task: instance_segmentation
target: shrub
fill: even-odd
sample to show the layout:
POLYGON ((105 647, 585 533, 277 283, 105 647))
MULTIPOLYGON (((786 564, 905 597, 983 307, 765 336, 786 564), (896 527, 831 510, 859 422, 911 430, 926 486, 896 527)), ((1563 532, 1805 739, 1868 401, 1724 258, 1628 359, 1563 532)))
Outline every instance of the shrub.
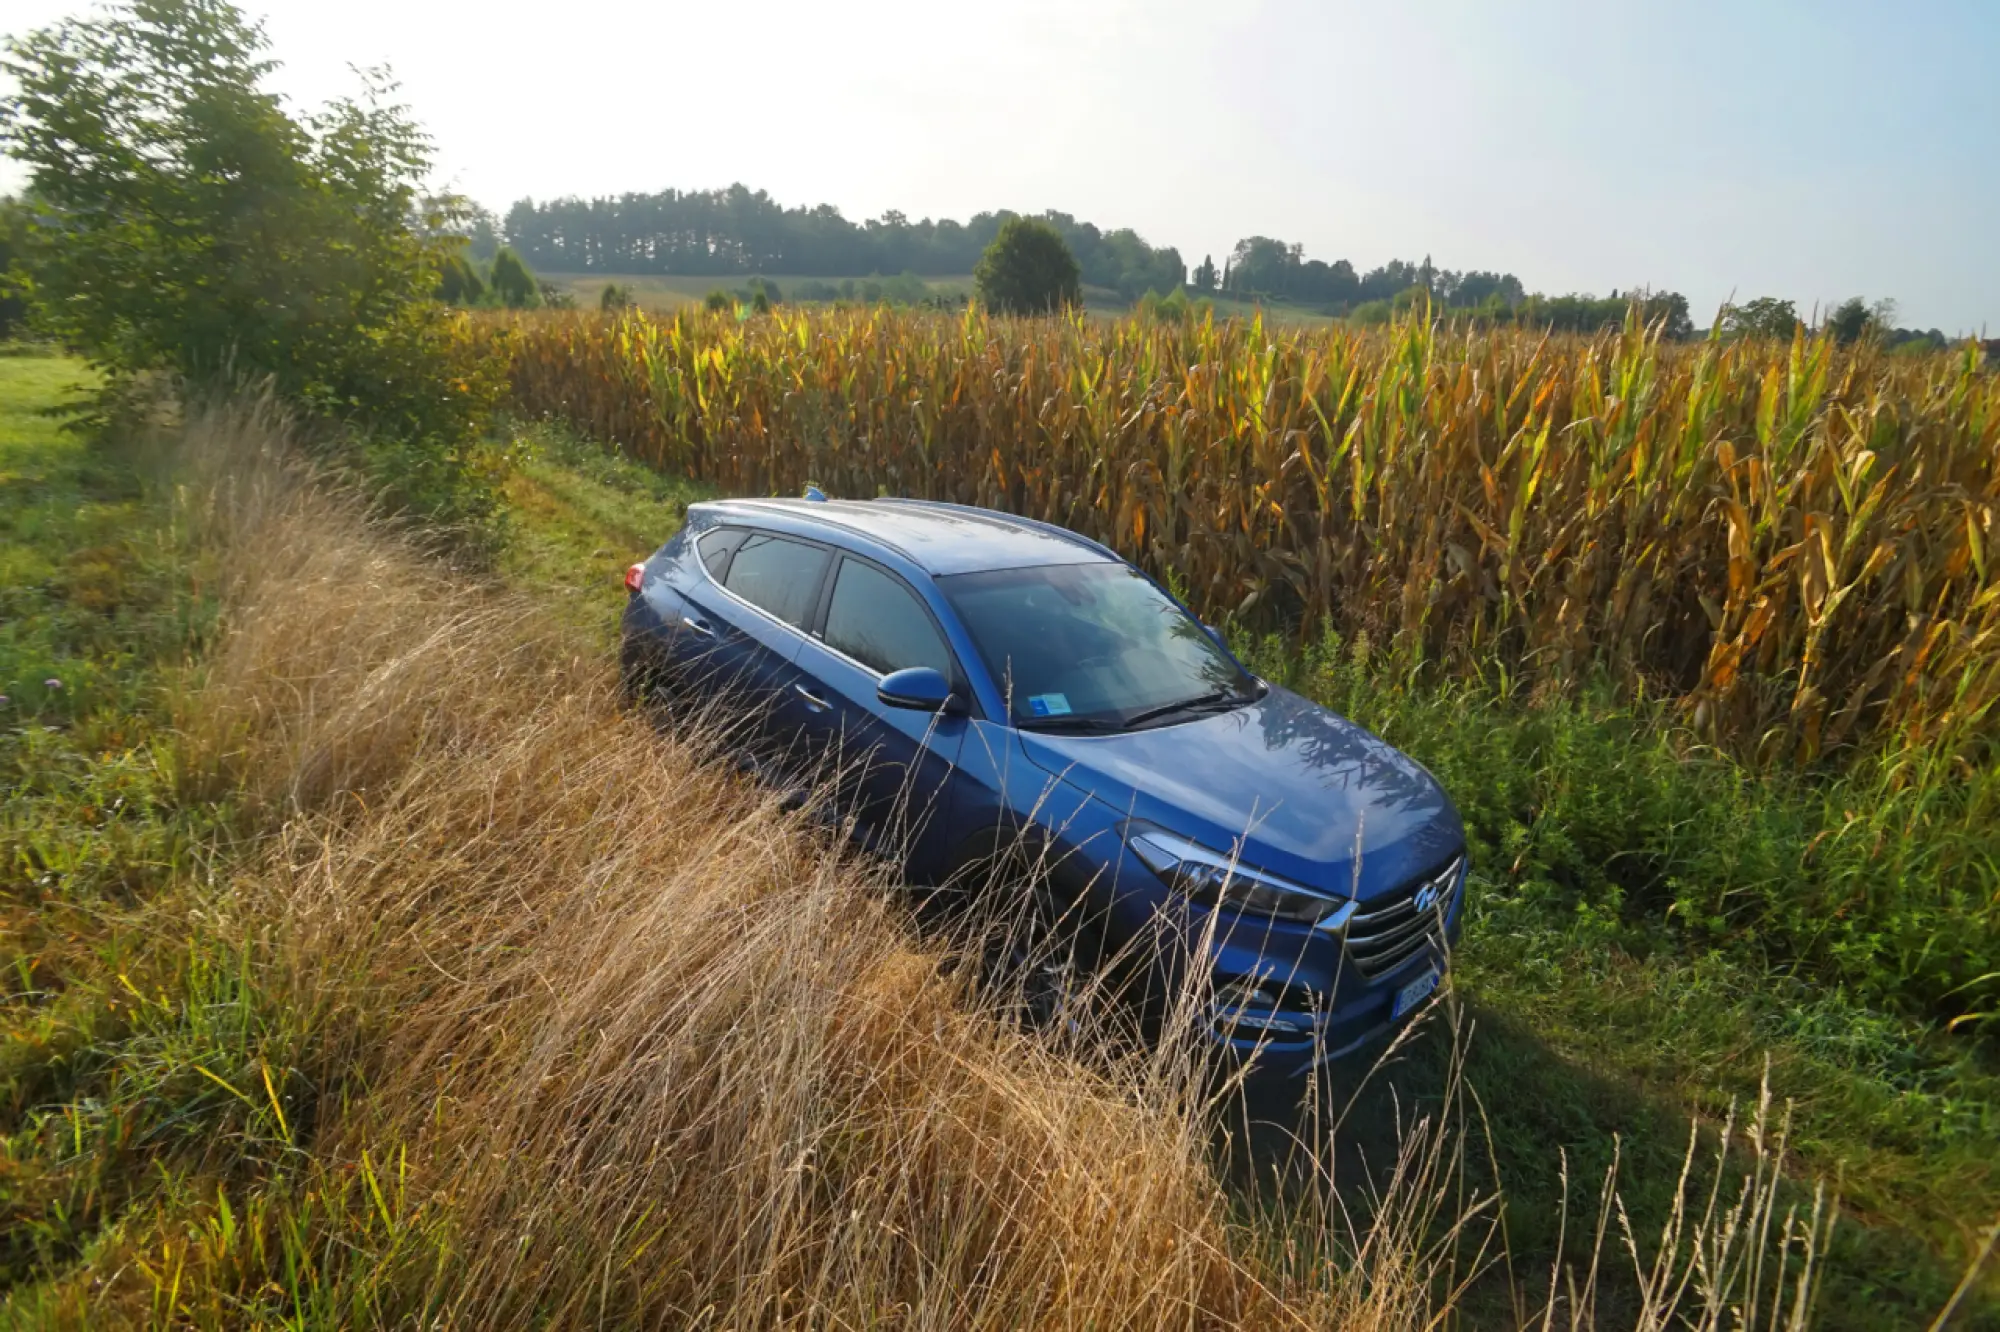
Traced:
POLYGON ((297 120, 260 84, 269 69, 262 29, 220 0, 143 0, 90 19, 71 19, 9 42, 0 66, 19 90, 0 112, 0 144, 27 166, 33 205, 27 228, 29 291, 50 331, 104 370, 113 400, 138 378, 162 372, 190 384, 259 380, 315 417, 348 427, 350 463, 414 451, 424 462, 386 478, 385 500, 452 524, 483 520, 493 509, 478 468, 469 464, 499 382, 489 363, 433 296, 458 244, 444 210, 418 194, 429 165, 428 141, 390 96, 394 86, 371 75, 359 95, 297 120))
POLYGON ((463 251, 446 256, 441 262, 436 293, 438 299, 450 305, 471 306, 478 305, 486 293, 486 284, 463 251))
POLYGON ((491 270, 490 283, 496 299, 506 307, 515 309, 536 307, 542 303, 540 285, 532 272, 511 248, 503 248, 497 253, 491 270))
POLYGON ((994 312, 1006 314, 1040 314, 1081 303, 1080 267, 1059 233, 1049 223, 1017 216, 1004 222, 975 269, 975 284, 980 302, 994 312))

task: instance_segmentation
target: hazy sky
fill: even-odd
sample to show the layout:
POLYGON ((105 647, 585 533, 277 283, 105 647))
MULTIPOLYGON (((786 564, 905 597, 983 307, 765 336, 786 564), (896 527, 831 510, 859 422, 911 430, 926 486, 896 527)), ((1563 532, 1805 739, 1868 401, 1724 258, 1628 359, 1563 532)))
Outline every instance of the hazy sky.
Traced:
MULTIPOLYGON (((1898 299, 1902 322, 1956 332, 2000 323, 2000 0, 1678 0, 1640 5, 1608 0, 1403 0, 1252 3, 1247 0, 923 0, 721 0, 456 6, 400 0, 250 0, 267 21, 284 91, 308 103, 352 87, 349 64, 390 64, 437 143, 443 179, 500 212, 516 198, 749 184, 787 204, 831 202, 857 220, 895 207, 914 217, 1053 208, 1178 247, 1191 265, 1253 233, 1303 242, 1307 255, 1370 267, 1394 257, 1516 272, 1532 290, 1600 292, 1646 283, 1686 292, 1701 324, 1724 298, 1776 294, 1810 305, 1855 294, 1898 299)), ((17 32, 85 7, 55 0, 6 0, 0 30, 17 32)), ((0 163, 0 188, 18 186, 19 171, 0 163)))

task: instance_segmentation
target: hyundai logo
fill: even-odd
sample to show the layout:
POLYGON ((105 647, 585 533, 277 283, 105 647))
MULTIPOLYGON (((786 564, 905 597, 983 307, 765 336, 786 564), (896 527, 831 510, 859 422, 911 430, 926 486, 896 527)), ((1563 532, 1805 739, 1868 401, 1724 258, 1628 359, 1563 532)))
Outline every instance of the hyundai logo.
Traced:
POLYGON ((1436 905, 1443 891, 1443 880, 1435 880, 1424 885, 1415 896, 1414 904, 1419 912, 1428 912, 1436 905))

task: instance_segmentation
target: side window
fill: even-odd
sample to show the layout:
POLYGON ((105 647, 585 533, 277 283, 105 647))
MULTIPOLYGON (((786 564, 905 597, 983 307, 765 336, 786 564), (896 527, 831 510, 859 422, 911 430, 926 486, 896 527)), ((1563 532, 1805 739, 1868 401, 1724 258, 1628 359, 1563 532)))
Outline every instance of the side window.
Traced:
POLYGON ((845 559, 840 566, 826 618, 824 638, 828 645, 881 673, 927 665, 952 678, 952 654, 924 605, 902 581, 858 560, 845 559))
POLYGON ((812 612, 830 552, 807 543, 751 531, 736 549, 722 583, 732 592, 789 624, 803 628, 812 612))
POLYGON ((742 528, 718 527, 703 534, 697 542, 701 561, 711 576, 721 582, 726 576, 731 555, 747 534, 742 528))

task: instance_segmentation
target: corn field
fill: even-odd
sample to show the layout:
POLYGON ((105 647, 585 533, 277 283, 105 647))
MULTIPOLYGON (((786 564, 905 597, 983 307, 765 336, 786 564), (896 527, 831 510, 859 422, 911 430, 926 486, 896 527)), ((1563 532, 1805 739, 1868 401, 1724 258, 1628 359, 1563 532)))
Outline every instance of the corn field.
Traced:
POLYGON ((548 314, 485 327, 507 354, 517 408, 558 418, 656 467, 685 472, 729 492, 795 494, 810 480, 843 497, 894 494, 994 507, 1075 528, 1175 581, 1201 613, 1317 634, 1324 627, 1419 663, 1492 671, 1557 689, 1603 672, 1628 691, 1675 700, 1696 731, 1762 763, 1809 762, 1869 743, 1975 758, 1985 752, 2000 681, 2000 582, 1988 559, 2000 494, 2000 381, 1973 350, 1912 359, 1818 341, 1672 344, 1636 323, 1590 340, 1435 328, 1420 320, 1387 331, 1270 329, 1259 321, 1197 324, 782 310, 765 317, 548 314))

